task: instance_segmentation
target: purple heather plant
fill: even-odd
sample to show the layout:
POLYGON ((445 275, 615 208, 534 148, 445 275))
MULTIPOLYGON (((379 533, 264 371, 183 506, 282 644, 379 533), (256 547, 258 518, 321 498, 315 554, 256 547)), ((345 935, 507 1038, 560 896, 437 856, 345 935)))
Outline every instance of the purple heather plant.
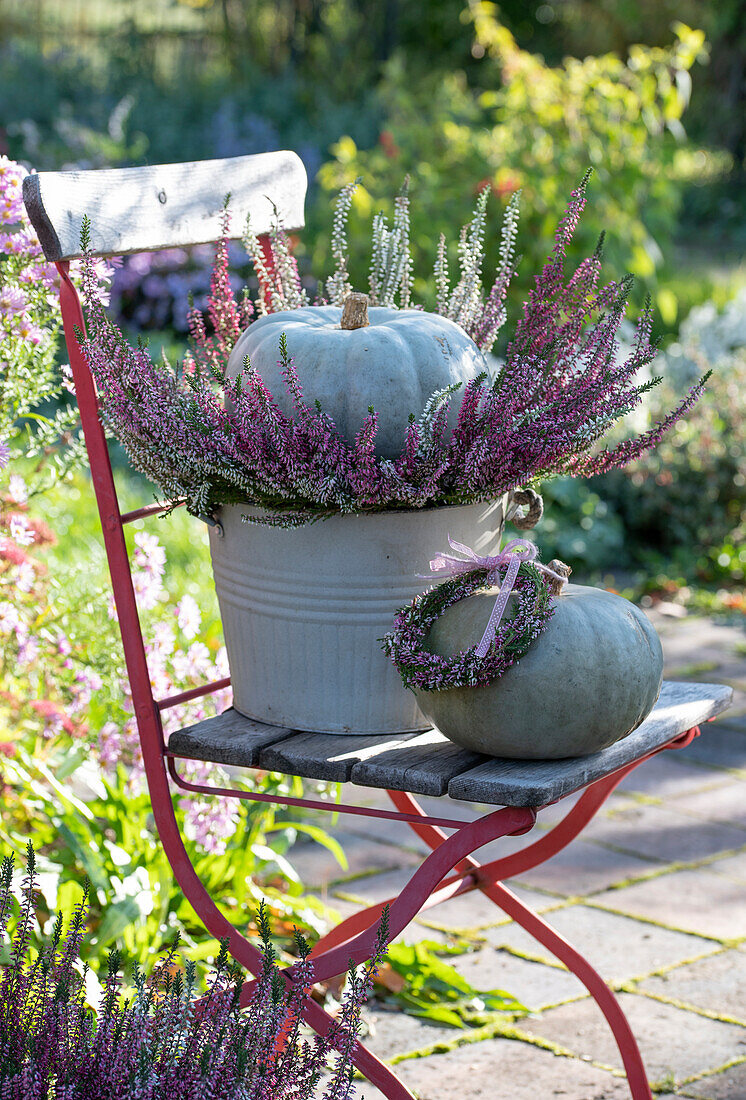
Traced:
MULTIPOLYGON (((10 961, 0 976, 0 1097, 4 1100, 94 1100, 103 1096, 133 1100, 314 1100, 323 1084, 323 1100, 353 1100, 351 1055, 359 1028, 361 1011, 386 948, 387 912, 382 915, 372 960, 359 970, 351 968, 340 1012, 326 1035, 309 1039, 301 1036, 303 1007, 314 979, 309 946, 296 931, 299 959, 292 968, 293 985, 288 984, 279 968, 263 903, 257 915, 264 964, 247 1009, 238 1008, 243 978, 241 968, 228 960, 227 941, 222 942, 206 996, 195 997, 195 964, 187 962, 184 974, 176 968, 176 946, 167 951, 149 980, 136 967, 133 999, 124 1002, 120 992, 120 954, 112 950, 97 1011, 86 1003, 85 976, 78 968, 79 951, 86 929, 87 887, 63 934, 63 916, 59 912, 48 940, 32 960, 28 957, 37 891, 34 849, 29 842, 20 909, 11 940, 10 961)), ((6 938, 13 905, 13 859, 8 856, 0 868, 0 937, 6 938)))
MULTIPOLYGON (((207 515, 222 503, 243 502, 264 507, 282 523, 303 522, 333 513, 474 503, 490 500, 515 487, 563 473, 586 477, 627 463, 651 447, 696 402, 706 379, 696 384, 674 410, 643 435, 599 450, 598 444, 660 378, 635 385, 635 376, 657 354, 651 336, 652 314, 648 303, 639 317, 631 355, 620 364, 617 334, 624 317, 632 280, 626 278, 600 287, 601 245, 566 278, 567 252, 586 199, 587 176, 573 193, 557 231, 555 246, 528 296, 502 366, 491 381, 483 374, 465 385, 455 430, 448 431, 448 408, 458 385, 433 394, 418 419, 412 412, 399 457, 392 461, 375 456, 377 414, 372 408, 352 442, 343 438, 323 408, 306 405, 297 367, 281 341, 280 361, 296 415, 284 416, 250 362, 234 381, 224 378, 224 366, 249 309, 234 302, 225 261, 227 219, 219 246, 209 306, 214 335, 192 314, 193 349, 180 371, 152 360, 144 343, 132 348, 106 314, 97 296, 91 258, 84 285, 89 331, 83 347, 99 388, 103 422, 123 443, 134 465, 154 481, 167 501, 184 500, 192 513, 207 515)), ((490 348, 504 316, 504 295, 512 272, 517 210, 512 202, 504 220, 501 268, 489 294, 483 295, 480 276, 487 192, 482 193, 472 223, 462 231, 460 246, 461 277, 451 292, 442 244, 436 266, 439 311, 461 323, 483 348, 490 348)), ((407 189, 399 196, 392 230, 379 218, 375 223, 371 291, 376 302, 409 304, 410 274, 407 189)), ((305 302, 285 231, 277 224, 270 238, 274 274, 270 274, 256 238, 248 230, 244 238, 265 289, 257 305, 260 313, 295 307, 305 302)), ((333 244, 338 269, 326 285, 333 302, 343 296, 347 285, 344 226, 353 184, 339 196, 333 244)))

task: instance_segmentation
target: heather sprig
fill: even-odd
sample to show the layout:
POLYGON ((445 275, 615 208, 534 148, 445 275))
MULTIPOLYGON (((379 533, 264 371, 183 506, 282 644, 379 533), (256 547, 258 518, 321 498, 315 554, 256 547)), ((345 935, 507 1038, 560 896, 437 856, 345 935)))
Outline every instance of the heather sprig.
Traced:
MULTIPOLYGON (((399 456, 391 461, 375 455, 378 414, 372 408, 353 439, 344 438, 322 407, 306 405, 301 382, 301 368, 281 349, 282 374, 296 413, 285 416, 251 364, 233 381, 225 380, 223 368, 232 347, 235 313, 228 303, 211 306, 219 353, 205 352, 211 346, 195 319, 193 330, 197 347, 188 369, 174 372, 165 361, 153 363, 145 346, 131 347, 108 318, 95 292, 87 292, 88 336, 83 347, 100 390, 102 420, 123 443, 134 465, 158 485, 166 500, 184 500, 193 514, 209 514, 223 503, 244 503, 265 508, 276 523, 294 524, 336 513, 485 502, 519 486, 561 473, 586 476, 627 463, 654 445, 700 396, 706 378, 696 384, 673 411, 640 436, 603 448, 601 441, 659 379, 637 384, 634 378, 656 355, 649 304, 640 312, 633 347, 625 361, 620 357, 618 335, 625 314, 631 285, 629 278, 600 285, 601 245, 567 276, 567 251, 586 200, 586 178, 573 193, 557 231, 554 248, 528 296, 503 362, 493 380, 483 376, 430 397, 424 410, 412 409, 399 456), (456 428, 449 432, 449 406, 460 399, 456 428)), ((451 292, 443 242, 436 267, 439 309, 465 326, 484 347, 490 347, 504 314, 505 293, 514 265, 518 199, 513 199, 504 218, 500 267, 486 299, 480 285, 487 191, 481 192, 473 221, 461 233, 459 281, 451 292)), ((407 187, 397 199, 393 229, 376 220, 372 284, 377 301, 393 304, 394 294, 409 295, 407 187)), ((271 235, 272 273, 256 238, 246 237, 262 285, 259 311, 286 308, 302 300, 296 268, 289 264, 287 243, 279 229, 271 235)), ((352 188, 341 198, 334 224, 339 290, 346 270, 344 229, 352 188)), ((215 279, 215 295, 233 298, 227 278, 215 279)), ((217 268, 223 271, 223 253, 219 242, 217 268)))
POLYGON ((353 289, 349 279, 348 267, 349 259, 349 251, 346 232, 347 223, 354 193, 360 182, 359 177, 341 189, 336 201, 333 222, 331 240, 331 251, 336 264, 335 272, 326 280, 326 294, 330 305, 342 306, 346 297, 353 289))
MULTIPOLYGON (((325 1035, 309 1039, 301 1035, 302 1015, 314 978, 308 945, 296 930, 299 960, 286 972, 280 970, 264 904, 257 914, 264 963, 247 1009, 239 1009, 243 971, 228 959, 227 940, 222 941, 205 996, 196 997, 194 964, 187 961, 185 974, 176 968, 176 944, 167 951, 149 978, 137 967, 133 976, 134 994, 126 1001, 121 994, 120 954, 111 950, 96 1010, 87 1003, 84 974, 77 969, 80 944, 85 931, 87 896, 85 892, 62 936, 63 918, 59 913, 47 941, 33 959, 29 957, 28 934, 35 917, 37 882, 33 847, 29 844, 20 907, 12 937, 12 959, 0 985, 0 1096, 5 1100, 90 1100, 93 1096, 135 1097, 139 1100, 314 1100, 324 1079, 323 1100, 349 1100, 353 1096, 351 1059, 360 1023, 360 1013, 386 949, 387 913, 381 918, 372 960, 360 969, 351 968, 339 1015, 325 1035)), ((13 859, 6 858, 0 870, 0 921, 5 920, 12 901, 13 859)))
POLYGON ((409 177, 406 177, 394 204, 393 226, 389 227, 387 218, 381 211, 373 217, 372 252, 369 281, 369 296, 371 305, 396 308, 396 296, 399 295, 399 307, 403 309, 410 308, 410 301, 412 277, 412 260, 410 247, 409 188, 409 177))

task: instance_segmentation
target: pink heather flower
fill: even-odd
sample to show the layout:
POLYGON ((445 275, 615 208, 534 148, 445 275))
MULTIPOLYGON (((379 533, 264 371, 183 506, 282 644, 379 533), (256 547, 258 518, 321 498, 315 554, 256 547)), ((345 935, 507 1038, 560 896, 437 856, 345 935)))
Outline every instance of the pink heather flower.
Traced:
POLYGON ((0 439, 0 470, 6 467, 10 458, 11 451, 6 442, 0 439))
POLYGON ((35 540, 34 533, 24 517, 17 515, 12 515, 10 519, 9 529, 11 538, 20 546, 27 546, 32 544, 35 540))
POLYGON ((21 505, 26 503, 28 499, 28 488, 23 478, 17 474, 12 474, 9 479, 8 486, 8 492, 11 500, 15 503, 21 505))
POLYGON ((198 605, 194 598, 189 595, 185 595, 176 607, 177 622, 180 630, 189 640, 196 637, 201 625, 201 613, 198 605))
POLYGON ((33 564, 30 560, 22 563, 17 567, 15 575, 15 586, 20 592, 29 593, 33 588, 34 583, 36 579, 36 572, 33 564))
POLYGON ((0 633, 8 635, 16 632, 21 622, 19 613, 13 605, 6 601, 0 603, 0 633))
POLYGON ((0 314, 11 315, 23 313, 28 303, 28 299, 21 289, 9 286, 5 286, 0 291, 0 314))
POLYGON ((74 396, 76 395, 74 380, 71 366, 69 363, 61 364, 62 384, 62 388, 74 396))

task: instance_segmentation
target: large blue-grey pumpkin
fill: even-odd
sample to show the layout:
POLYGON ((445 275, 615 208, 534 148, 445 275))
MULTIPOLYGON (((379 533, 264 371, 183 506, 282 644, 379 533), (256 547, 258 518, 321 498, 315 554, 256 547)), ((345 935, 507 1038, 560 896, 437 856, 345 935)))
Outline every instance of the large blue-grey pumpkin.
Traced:
POLYGON ((295 412, 278 364, 280 335, 285 332, 289 354, 294 360, 306 403, 312 407, 317 399, 345 438, 353 441, 372 405, 378 416, 376 455, 385 458, 397 458, 403 447, 410 413, 418 417, 433 393, 455 383, 463 383, 452 399, 448 425, 453 428, 460 406, 463 384, 488 369, 481 351, 461 327, 447 318, 422 311, 375 307, 368 309, 365 295, 350 295, 345 305, 346 319, 340 306, 314 306, 269 314, 254 322, 239 339, 228 362, 227 376, 232 379, 242 370, 247 356, 285 415, 295 412))
MULTIPOLYGON (((642 611, 615 593, 569 583, 557 597, 555 611, 547 627, 519 661, 489 685, 437 691, 416 691, 417 701, 423 712, 444 735, 463 747, 492 756, 525 759, 557 758, 587 755, 610 745, 632 732, 651 711, 659 695, 662 680, 663 656, 659 638, 642 611)), ((426 649, 444 656, 470 648, 480 640, 494 604, 496 589, 482 590, 448 608, 433 626, 426 640, 426 649)))

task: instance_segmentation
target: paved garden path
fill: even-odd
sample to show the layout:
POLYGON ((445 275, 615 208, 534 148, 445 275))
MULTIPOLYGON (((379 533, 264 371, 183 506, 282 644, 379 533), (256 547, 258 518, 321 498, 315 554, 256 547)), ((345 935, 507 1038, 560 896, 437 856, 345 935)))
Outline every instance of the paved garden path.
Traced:
MULTIPOLYGON (((619 788, 581 837, 548 863, 509 884, 585 953, 618 994, 638 1039, 655 1092, 662 1097, 682 1096, 704 1100, 746 1100, 746 631, 694 616, 682 619, 651 614, 664 642, 668 677, 728 682, 736 688, 736 705, 685 750, 668 752, 640 767, 619 788)), ((466 1031, 429 1025, 401 1013, 375 1009, 367 1013, 370 1047, 383 1058, 396 1063, 403 1080, 424 1100, 626 1100, 629 1096, 616 1046, 598 1009, 572 974, 546 958, 540 946, 475 892, 431 909, 407 929, 406 939, 467 937, 474 950, 447 959, 479 988, 506 988, 534 1011, 513 1025, 466 1031)), ((325 851, 313 845, 292 853, 304 880, 344 914, 360 903, 395 895, 420 859, 419 840, 395 823, 359 823, 337 831, 350 863, 345 873, 325 851)), ((366 1084, 359 1089, 366 1100, 380 1100, 381 1094, 366 1084)), ((423 800, 428 809, 442 808, 443 800, 423 800)), ((520 841, 496 841, 501 851, 520 841)), ((371 790, 370 801, 386 801, 371 790)))

